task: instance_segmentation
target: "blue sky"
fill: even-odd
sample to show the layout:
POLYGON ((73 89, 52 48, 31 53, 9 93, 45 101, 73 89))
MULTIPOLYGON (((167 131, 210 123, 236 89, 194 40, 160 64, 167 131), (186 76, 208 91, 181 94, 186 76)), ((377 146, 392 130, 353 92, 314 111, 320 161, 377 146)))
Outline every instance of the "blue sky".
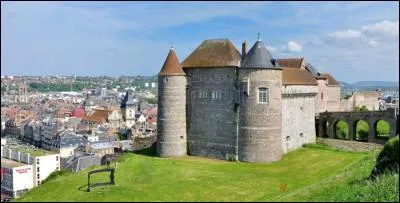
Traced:
POLYGON ((1 1, 1 75, 87 75, 91 76, 106 75, 114 76, 127 75, 154 75, 158 73, 168 53, 172 42, 181 62, 205 39, 228 38, 241 50, 241 43, 246 40, 250 47, 257 39, 257 32, 261 32, 261 38, 275 58, 296 57, 303 57, 321 72, 329 72, 338 80, 351 83, 362 80, 399 81, 399 2, 6 2, 1 1))

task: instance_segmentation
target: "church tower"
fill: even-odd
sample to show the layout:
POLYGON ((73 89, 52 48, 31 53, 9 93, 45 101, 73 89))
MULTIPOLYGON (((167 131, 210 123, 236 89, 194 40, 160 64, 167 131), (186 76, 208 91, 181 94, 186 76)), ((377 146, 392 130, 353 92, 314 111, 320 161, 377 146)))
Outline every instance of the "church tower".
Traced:
POLYGON ((241 92, 239 127, 239 147, 238 152, 240 161, 251 162, 267 162, 276 161, 280 159, 283 153, 282 144, 282 104, 281 99, 282 77, 282 70, 277 62, 273 59, 271 54, 266 48, 263 42, 259 38, 248 53, 243 53, 241 65, 239 69, 239 80, 241 92))
POLYGON ((121 106, 120 106, 123 119, 125 122, 127 128, 132 128, 132 127, 135 123, 135 108, 133 98, 133 93, 132 89, 128 89, 121 103, 121 106))
POLYGON ((172 46, 162 68, 158 75, 158 105, 157 128, 157 155, 161 157, 170 157, 185 156, 187 153, 187 146, 186 141, 187 137, 186 130, 186 87, 187 83, 186 76, 172 46))

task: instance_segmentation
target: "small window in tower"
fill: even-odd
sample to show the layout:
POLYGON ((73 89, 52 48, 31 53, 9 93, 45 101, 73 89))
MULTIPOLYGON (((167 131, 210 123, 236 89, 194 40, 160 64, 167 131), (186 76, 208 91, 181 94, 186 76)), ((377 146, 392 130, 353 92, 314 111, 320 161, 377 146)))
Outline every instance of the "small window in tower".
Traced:
POLYGON ((268 101, 268 88, 265 88, 263 87, 258 89, 259 97, 259 103, 267 103, 268 101))
POLYGON ((323 100, 323 93, 321 93, 321 100, 323 100))

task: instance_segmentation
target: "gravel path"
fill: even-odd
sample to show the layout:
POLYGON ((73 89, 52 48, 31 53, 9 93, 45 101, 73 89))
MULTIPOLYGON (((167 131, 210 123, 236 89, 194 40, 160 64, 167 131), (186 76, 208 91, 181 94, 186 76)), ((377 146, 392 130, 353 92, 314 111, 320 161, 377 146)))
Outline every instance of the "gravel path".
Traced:
POLYGON ((365 152, 383 149, 384 145, 382 144, 364 142, 356 141, 352 141, 336 139, 324 138, 317 138, 317 143, 323 143, 335 148, 348 151, 365 152))

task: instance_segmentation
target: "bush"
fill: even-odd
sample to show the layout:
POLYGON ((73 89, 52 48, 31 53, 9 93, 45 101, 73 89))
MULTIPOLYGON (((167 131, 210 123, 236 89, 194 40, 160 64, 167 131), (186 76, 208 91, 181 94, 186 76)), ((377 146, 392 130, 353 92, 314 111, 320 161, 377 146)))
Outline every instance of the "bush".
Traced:
POLYGON ((368 111, 368 109, 364 104, 363 106, 359 107, 361 106, 357 106, 356 109, 357 112, 364 112, 368 111))
POLYGON ((356 139, 359 140, 368 140, 369 128, 369 126, 367 122, 363 120, 362 120, 358 122, 356 128, 356 139))
POLYGON ((386 144, 383 149, 378 156, 375 167, 374 168, 371 174, 372 176, 376 176, 381 174, 385 172, 386 171, 393 171, 398 173, 399 171, 399 135, 397 135, 397 136, 389 140, 386 144))
POLYGON ((379 120, 377 123, 376 129, 377 133, 377 136, 386 137, 388 137, 390 132, 390 127, 389 123, 383 120, 379 120))
POLYGON ((340 139, 349 139, 348 134, 348 130, 349 130, 348 126, 345 121, 340 120, 336 125, 336 137, 340 139))

